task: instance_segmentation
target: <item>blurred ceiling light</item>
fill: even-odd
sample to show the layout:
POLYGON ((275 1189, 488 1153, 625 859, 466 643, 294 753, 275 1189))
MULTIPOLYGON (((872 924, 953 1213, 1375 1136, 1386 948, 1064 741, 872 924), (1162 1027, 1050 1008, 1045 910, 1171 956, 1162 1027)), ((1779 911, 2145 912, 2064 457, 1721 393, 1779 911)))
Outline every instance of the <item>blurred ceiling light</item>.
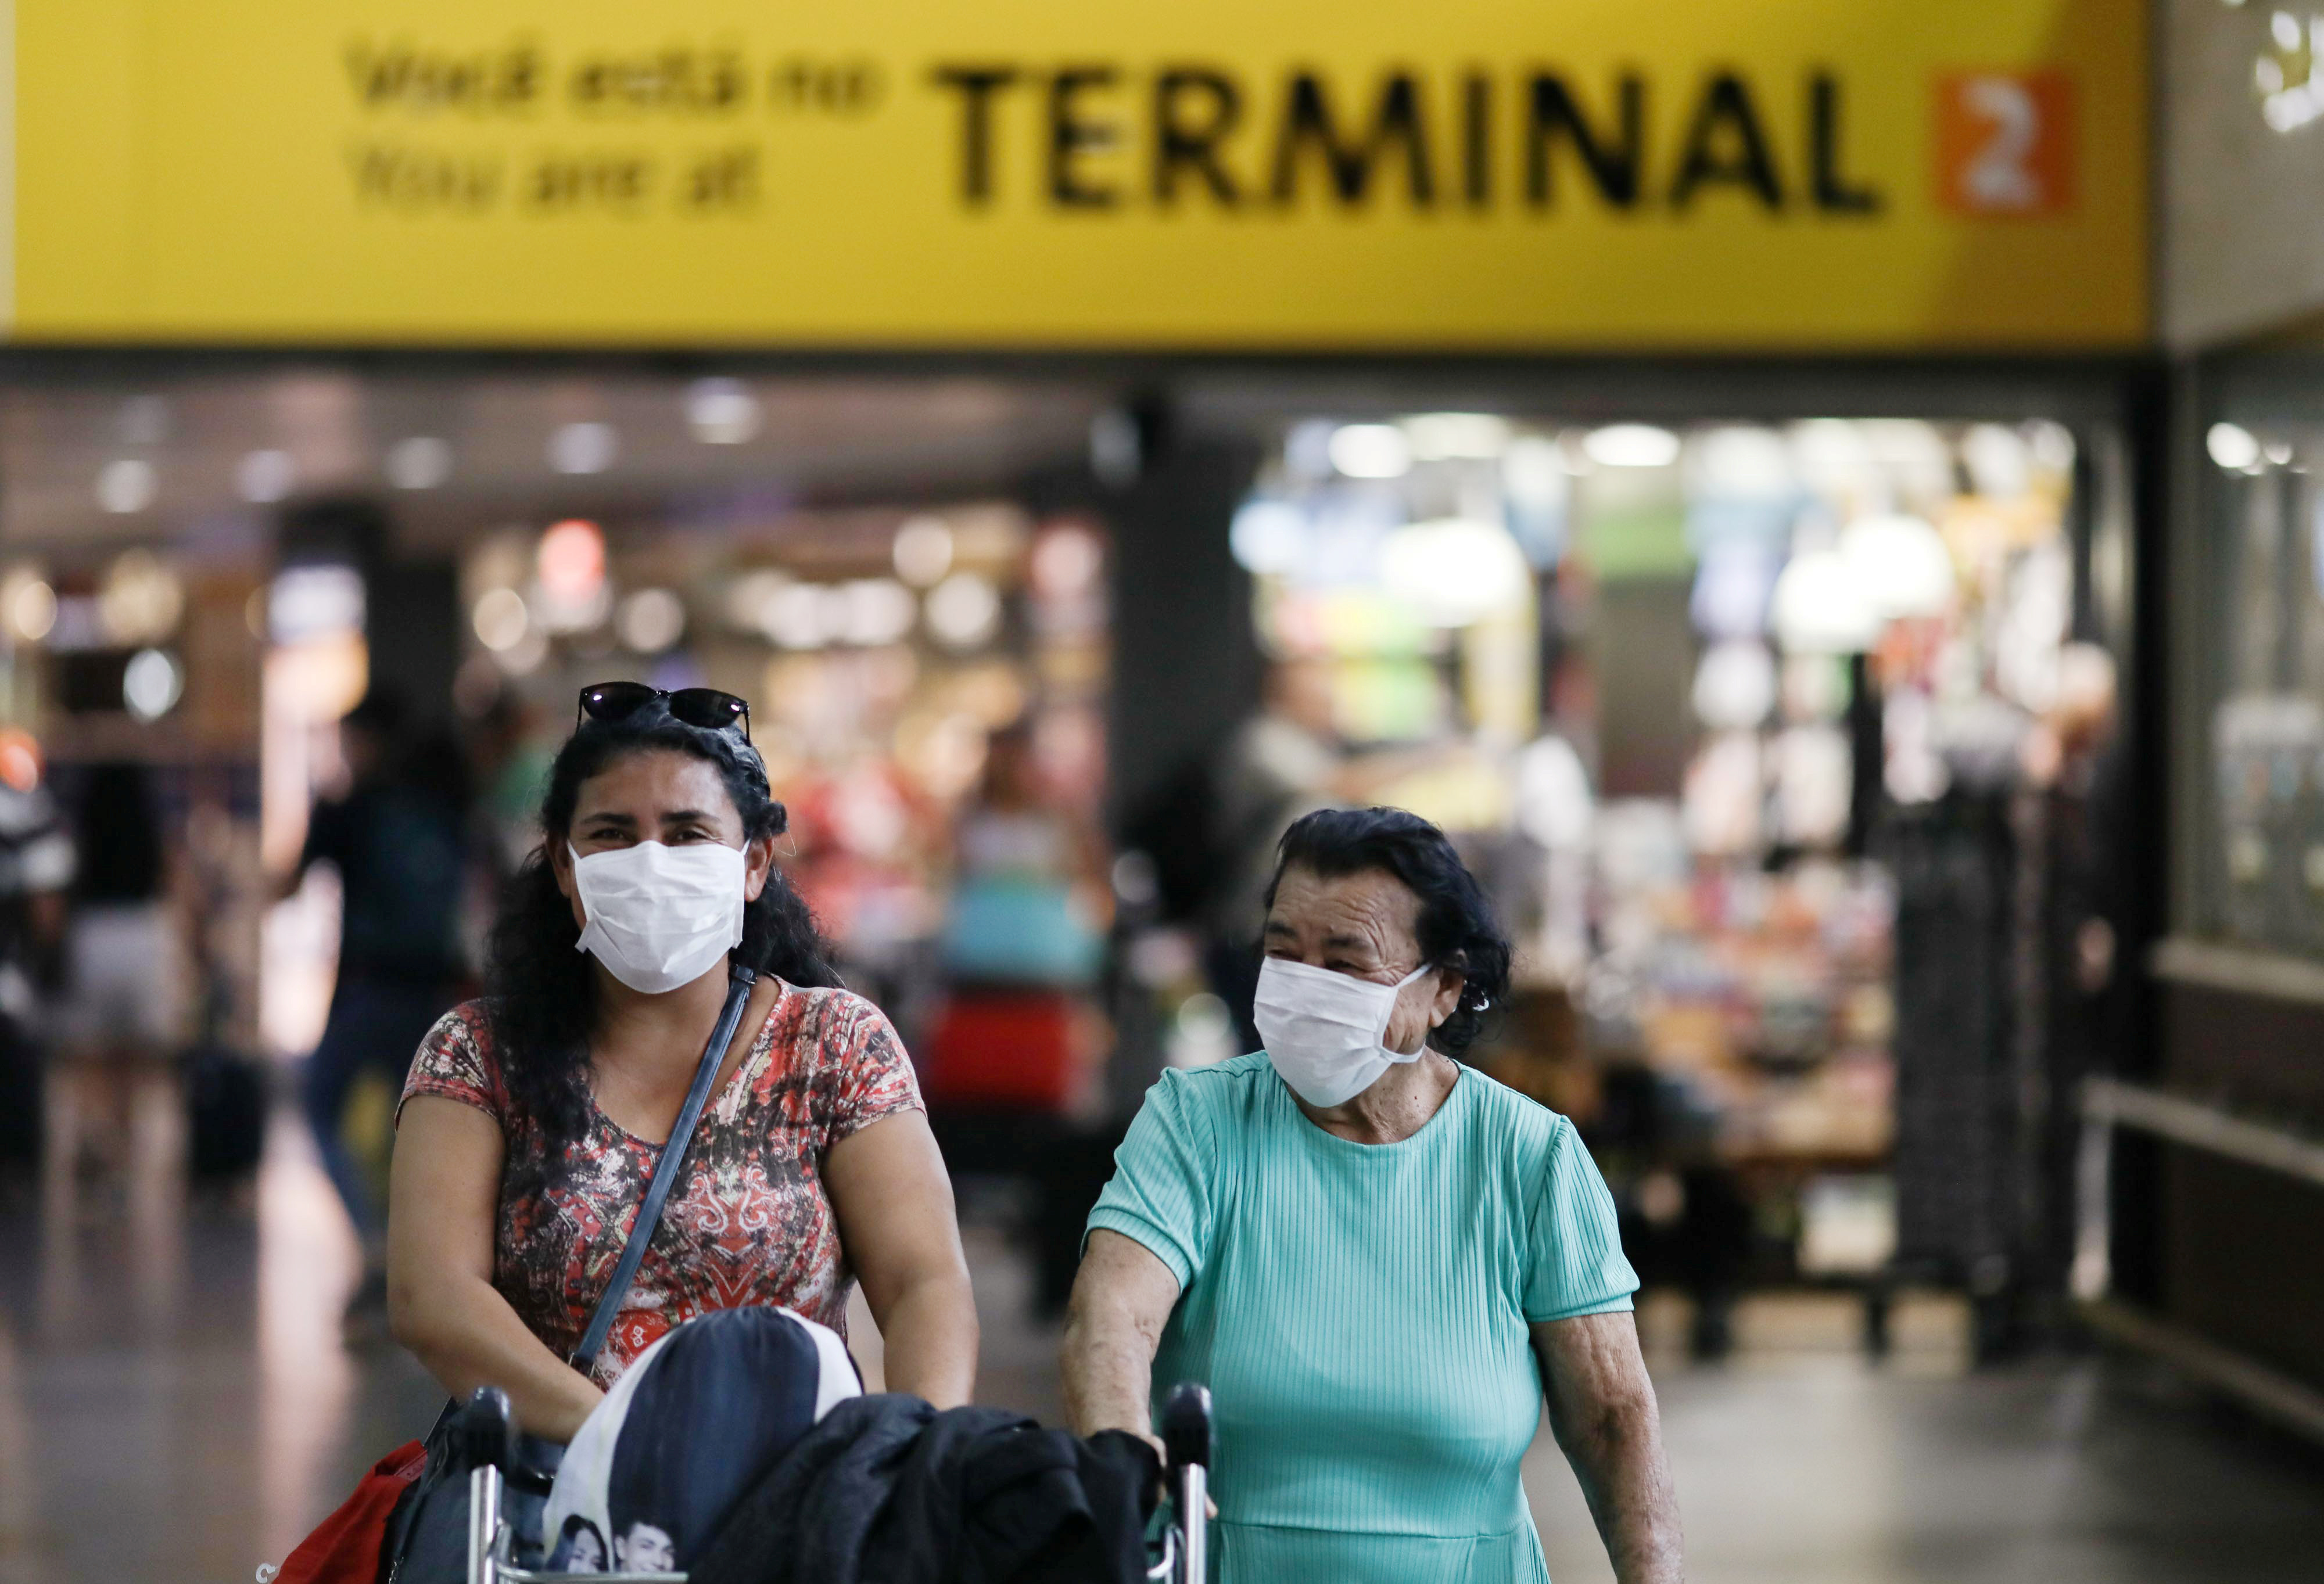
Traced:
POLYGON ((1932 525, 1916 517, 1884 514, 1861 518, 1850 523, 1840 536, 1838 549, 1856 584, 1883 619, 1938 616, 1951 607, 1957 580, 1951 558, 1941 536, 1932 525))
POLYGON ((1300 480, 1319 481, 1326 478, 1334 471, 1329 447, 1336 427, 1327 419, 1308 419, 1294 425, 1284 437, 1283 461, 1287 472, 1300 480))
POLYGON ((2290 442, 2270 440, 2263 444, 2263 452, 2268 463, 2279 466, 2288 465, 2292 460, 2295 453, 2293 446, 2290 442))
POLYGON ((896 642, 908 634, 917 615, 917 603, 910 591, 901 583, 890 578, 857 579, 842 585, 839 636, 848 643, 871 647, 896 642))
POLYGON ((108 463, 100 470, 96 487, 97 501, 106 511, 121 514, 140 512, 151 505, 157 492, 158 478, 152 465, 140 458, 120 458, 108 463))
POLYGON ((335 564, 313 564, 286 567, 276 576, 268 589, 267 626, 274 643, 291 644, 362 630, 366 615, 365 588, 361 576, 353 566, 335 564))
POLYGON ((687 619, 685 604, 678 594, 666 588, 654 587, 641 590, 622 601, 616 611, 615 628, 620 640, 629 649, 642 655, 658 654, 674 646, 684 633, 687 619))
POLYGON ((1443 519, 1406 525, 1389 533, 1382 551, 1383 581, 1403 599, 1412 602, 1429 623, 1442 627, 1464 626, 1491 613, 1521 605, 1531 583, 1531 571, 1514 539, 1499 524, 1462 519, 1443 519))
POLYGON ((1973 424, 1961 438, 1960 456, 1976 493, 1996 502, 2012 502, 2024 496, 2030 486, 2032 459, 2024 438, 2016 430, 1998 424, 1973 424))
POLYGON ((1764 428, 1728 425, 1696 436, 1687 444, 1688 455, 1700 488, 1705 495, 1730 501, 1782 501, 1791 496, 1797 487, 1790 447, 1780 434, 1764 428))
POLYGON ((1087 592, 1095 583, 1102 566, 1103 551, 1096 534, 1075 524, 1062 524, 1049 529, 1037 539, 1028 561, 1029 578, 1037 594, 1049 599, 1069 599, 1087 592))
POLYGON ((987 753, 987 735, 983 723, 966 712, 922 710, 907 714, 898 723, 893 739, 896 759, 933 797, 950 797, 968 790, 981 771, 987 753))
POLYGON ((1776 581, 1772 602, 1771 626, 1786 654, 1842 655, 1868 652, 1878 640, 1880 615, 1847 560, 1838 550, 1811 550, 1794 556, 1776 581))
POLYGON ((1402 429, 1388 424, 1365 423, 1341 426, 1333 431, 1329 443, 1329 458, 1333 468, 1348 477, 1362 479, 1393 479, 1408 473, 1412 459, 1411 447, 1402 429))
POLYGON ((942 520, 933 516, 919 516, 908 520, 898 529, 892 547, 892 560, 897 575, 912 586, 927 588, 941 581, 951 568, 954 555, 954 540, 951 528, 942 520))
POLYGON ((2077 446, 2071 431, 2062 424, 2047 419, 2034 421, 2024 428, 2029 452, 2039 465, 2053 473, 2062 474, 2071 467, 2077 454, 2077 446))
POLYGON ((107 635, 123 646, 148 644, 168 638, 178 627, 184 607, 184 589, 177 575, 149 552, 133 549, 115 558, 106 573, 99 597, 99 618, 107 635))
POLYGON ((604 537, 596 523, 574 518, 555 524, 543 532, 537 552, 538 574, 543 593, 562 604, 581 604, 592 600, 604 583, 606 564, 604 537))
POLYGON ((159 446, 169 439, 172 427, 172 412, 168 397, 151 393, 131 397, 123 402, 117 416, 119 436, 122 443, 132 446, 159 446))
POLYGON ((822 648, 838 635, 836 629, 844 622, 844 595, 838 600, 827 599, 827 591, 819 585, 786 581, 771 594, 761 616, 766 634, 782 648, 803 650, 822 648))
POLYGON ((4 619, 12 638, 36 643, 49 635, 57 620, 58 600, 51 585, 31 566, 18 566, 0 579, 0 621, 4 619))
POLYGON ((511 588, 493 588, 478 597, 472 611, 472 626, 479 641, 487 649, 500 653, 512 649, 525 639, 532 628, 530 614, 521 596, 511 588))
POLYGON ((236 466, 236 489, 243 498, 254 503, 269 504, 283 500, 290 493, 296 478, 296 465, 290 453, 280 449, 258 449, 244 454, 236 466))
POLYGON ((1677 459, 1682 443, 1674 432, 1657 426, 1633 423, 1608 426, 1589 431, 1582 447, 1591 460, 1601 466, 1649 468, 1667 466, 1677 459))
POLYGON ((2211 425, 2206 434, 2206 447, 2210 457, 2220 468, 2236 471, 2249 468, 2258 463, 2261 454, 2259 441, 2250 431, 2236 424, 2222 421, 2211 425))
POLYGON ((447 439, 431 436, 413 436, 398 441, 389 447, 384 459, 384 472, 391 484, 401 490, 417 491, 438 487, 449 478, 453 465, 453 448, 447 439))
POLYGON ((1707 726, 1719 731, 1748 731, 1757 728, 1773 710, 1777 698, 1778 678, 1773 655, 1759 642, 1729 640, 1713 644, 1705 650, 1696 670, 1690 698, 1696 716, 1707 726))
POLYGON ((1413 457, 1419 460, 1492 459, 1502 455, 1510 439, 1510 425, 1497 414, 1443 412, 1410 416, 1402 425, 1413 457))
POLYGON ((128 712, 140 722, 152 723, 168 713, 181 698, 184 678, 182 669, 173 656, 161 649, 148 648, 137 651, 127 663, 123 676, 123 702, 128 712))
MULTIPOLYGON (((1856 426, 1891 496, 1929 509, 1954 495, 1957 485, 1954 451, 1942 432, 1924 419, 1858 419, 1856 426)), ((1997 426, 1977 426, 1997 428, 2000 437, 1977 436, 1974 429, 1964 440, 1964 450, 1976 446, 1986 467, 1998 470, 1992 476, 2013 495, 2024 492, 2024 447, 2015 432, 1997 426)), ((1980 464, 1971 459, 1972 470, 1980 464)))
POLYGON ((973 573, 959 572, 948 576, 926 595, 925 612, 927 627, 939 642, 956 649, 971 649, 986 641, 999 630, 1001 601, 991 582, 973 573))
POLYGON ((696 381, 686 389, 685 402, 686 418, 696 438, 706 444, 735 445, 753 439, 760 430, 761 413, 759 401, 742 382, 729 378, 709 378, 696 381))
POLYGON ((1523 436, 1511 441, 1502 459, 1503 487, 1517 504, 1537 511, 1560 510, 1568 502, 1572 476, 1562 447, 1554 440, 1538 436, 1523 436))
POLYGON ((1309 519, 1301 508, 1287 502, 1257 499, 1247 502, 1236 511, 1230 529, 1230 550, 1238 563, 1254 575, 1287 576, 1297 571, 1304 558, 1308 540, 1309 519))
POLYGON ((1789 436, 1794 465, 1801 479, 1811 489, 1825 495, 1858 496, 1873 492, 1880 483, 1879 469, 1866 437, 1857 424, 1844 419, 1807 419, 1792 426, 1789 436))
POLYGON ((773 601, 791 580, 780 571, 761 567, 744 573, 727 586, 724 605, 724 616, 728 625, 735 631, 771 636, 770 613, 773 601))
POLYGON ((597 421, 566 423, 552 433, 547 451, 550 465, 558 473, 568 474, 595 474, 610 468, 618 452, 618 437, 612 425, 597 421))

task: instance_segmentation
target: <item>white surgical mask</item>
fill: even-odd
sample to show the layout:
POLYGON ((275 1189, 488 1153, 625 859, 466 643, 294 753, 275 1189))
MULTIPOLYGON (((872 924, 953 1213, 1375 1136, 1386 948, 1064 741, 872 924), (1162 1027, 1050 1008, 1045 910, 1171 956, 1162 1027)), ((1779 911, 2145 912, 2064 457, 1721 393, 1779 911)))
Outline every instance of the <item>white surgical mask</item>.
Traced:
POLYGON ((1431 970, 1426 963, 1391 986, 1291 961, 1268 957, 1262 964, 1255 997, 1254 1021, 1273 1066, 1291 1089, 1318 1110, 1337 1106, 1368 1088, 1392 1064, 1416 1062, 1422 1050, 1406 1054, 1387 1049, 1382 1043, 1400 990, 1431 970))
POLYGON ((698 979, 742 940, 745 904, 745 862, 742 851, 714 841, 674 846, 649 841, 585 856, 571 849, 575 878, 586 920, 576 948, 595 955, 621 983, 641 993, 661 994, 698 979))

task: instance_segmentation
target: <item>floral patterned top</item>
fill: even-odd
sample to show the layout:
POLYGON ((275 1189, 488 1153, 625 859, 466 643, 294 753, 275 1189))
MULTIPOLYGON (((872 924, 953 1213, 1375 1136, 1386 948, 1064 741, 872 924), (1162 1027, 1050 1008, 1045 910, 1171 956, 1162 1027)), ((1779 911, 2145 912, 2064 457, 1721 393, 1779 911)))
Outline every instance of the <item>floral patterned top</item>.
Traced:
MULTIPOLYGON (((908 1058, 884 1015, 869 1001, 846 990, 783 984, 749 1053, 706 1104, 660 1220, 593 1375, 609 1386, 638 1354, 680 1322, 710 1310, 761 1304, 785 1307, 843 1333, 852 1280, 821 1171, 831 1147, 882 1117, 923 1107, 908 1058)), ((545 1191, 523 1192, 524 1180, 537 1181, 543 1140, 538 1122, 517 1112, 503 1081, 484 1003, 472 1001, 447 1012, 420 1045, 402 1095, 440 1095, 479 1109, 499 1123, 507 1145, 495 1237, 494 1285, 530 1330, 560 1356, 570 1355, 610 1278, 661 1149, 625 1131, 590 1103, 587 1134, 571 1150, 564 1180, 545 1191)))

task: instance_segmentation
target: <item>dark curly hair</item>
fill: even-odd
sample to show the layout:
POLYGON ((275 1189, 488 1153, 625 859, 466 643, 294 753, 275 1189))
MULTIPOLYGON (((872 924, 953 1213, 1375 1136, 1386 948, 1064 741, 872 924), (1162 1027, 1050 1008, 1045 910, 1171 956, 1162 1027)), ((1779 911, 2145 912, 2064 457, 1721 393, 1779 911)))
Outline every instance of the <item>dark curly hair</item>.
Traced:
MULTIPOLYGON (((761 759, 736 735, 687 726, 655 706, 616 721, 585 721, 554 760, 540 814, 544 843, 527 858, 505 892, 490 939, 486 1008, 505 1082, 520 1112, 535 1119, 543 1131, 542 1173, 552 1178, 561 1170, 567 1150, 587 1130, 586 1052, 597 1008, 596 981, 589 957, 576 950, 579 931, 548 856, 567 839, 581 786, 625 756, 657 750, 687 754, 716 768, 741 818, 746 840, 779 835, 787 827, 787 810, 771 794, 761 759)), ((742 939, 732 956, 736 962, 800 986, 839 986, 842 982, 807 906, 778 869, 745 911, 742 939)))
POLYGON ((1512 950, 1479 885, 1439 826, 1414 814, 1390 807, 1318 810, 1295 821, 1279 842, 1277 867, 1267 889, 1266 902, 1270 910, 1284 871, 1296 866, 1328 879, 1372 870, 1390 874, 1412 891, 1421 903, 1416 930, 1424 966, 1457 969, 1465 979, 1456 1010, 1428 1036, 1428 1045, 1448 1057, 1460 1058, 1482 1031, 1485 1011, 1508 994, 1512 950))

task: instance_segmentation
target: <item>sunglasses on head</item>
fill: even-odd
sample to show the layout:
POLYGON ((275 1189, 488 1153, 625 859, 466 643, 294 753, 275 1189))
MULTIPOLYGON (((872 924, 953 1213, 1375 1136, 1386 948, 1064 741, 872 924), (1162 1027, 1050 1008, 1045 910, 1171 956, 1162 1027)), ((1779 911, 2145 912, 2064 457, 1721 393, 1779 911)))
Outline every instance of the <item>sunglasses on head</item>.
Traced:
POLYGON ((586 719, 608 723, 621 720, 658 701, 663 703, 670 716, 684 724, 702 730, 718 731, 739 728, 746 742, 751 741, 748 702, 727 692, 704 687, 691 687, 670 691, 635 682, 619 681, 589 686, 579 690, 576 728, 586 719))

